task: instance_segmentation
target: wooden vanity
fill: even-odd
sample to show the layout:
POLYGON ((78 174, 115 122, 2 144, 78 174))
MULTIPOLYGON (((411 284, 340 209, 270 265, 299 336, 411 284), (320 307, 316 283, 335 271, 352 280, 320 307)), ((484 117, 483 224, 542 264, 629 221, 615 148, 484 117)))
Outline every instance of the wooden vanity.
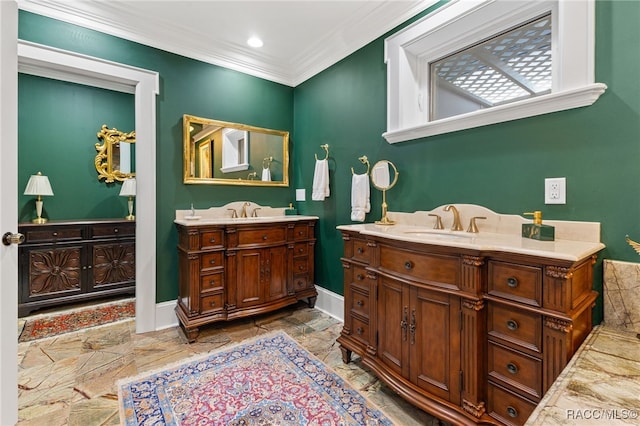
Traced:
POLYGON ((351 362, 353 352, 394 390, 414 405, 452 424, 495 424, 522 425, 592 329, 592 311, 597 295, 592 289, 592 269, 603 244, 584 242, 561 244, 515 239, 519 248, 512 251, 501 248, 499 244, 483 242, 480 237, 455 240, 407 238, 403 232, 371 224, 339 226, 344 242, 345 323, 339 341, 345 363, 351 362), (565 247, 572 253, 544 252, 547 246, 559 251, 565 247))
POLYGON ((225 321, 265 313, 293 304, 302 299, 307 299, 310 306, 314 306, 317 295, 314 283, 314 254, 316 217, 304 216, 281 216, 283 218, 210 220, 189 221, 185 220, 175 220, 178 231, 179 285, 179 295, 176 313, 189 341, 194 342, 201 326, 220 321, 225 321))

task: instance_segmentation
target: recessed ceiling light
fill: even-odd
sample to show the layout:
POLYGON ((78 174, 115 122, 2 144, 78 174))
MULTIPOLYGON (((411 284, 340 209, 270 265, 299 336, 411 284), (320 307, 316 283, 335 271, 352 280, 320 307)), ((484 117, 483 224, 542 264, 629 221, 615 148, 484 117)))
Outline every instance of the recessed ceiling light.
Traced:
POLYGON ((252 47, 258 48, 263 46, 263 43, 261 39, 257 37, 252 37, 247 40, 247 44, 252 47))

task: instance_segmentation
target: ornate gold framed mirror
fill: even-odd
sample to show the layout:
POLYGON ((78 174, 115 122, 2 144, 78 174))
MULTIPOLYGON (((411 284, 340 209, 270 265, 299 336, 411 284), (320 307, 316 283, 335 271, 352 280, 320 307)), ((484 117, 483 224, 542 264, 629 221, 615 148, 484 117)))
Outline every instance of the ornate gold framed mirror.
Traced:
POLYGON ((193 116, 185 114, 183 118, 183 130, 184 184, 213 184, 267 186, 289 186, 288 172, 289 160, 288 148, 289 132, 269 129, 193 116))
POLYGON ((136 176, 133 170, 134 164, 136 135, 134 131, 127 133, 122 132, 114 128, 110 129, 104 123, 97 135, 98 139, 103 143, 96 143, 95 147, 98 153, 95 158, 95 166, 98 173, 98 180, 104 179, 106 183, 111 183, 115 181, 122 181, 136 176))

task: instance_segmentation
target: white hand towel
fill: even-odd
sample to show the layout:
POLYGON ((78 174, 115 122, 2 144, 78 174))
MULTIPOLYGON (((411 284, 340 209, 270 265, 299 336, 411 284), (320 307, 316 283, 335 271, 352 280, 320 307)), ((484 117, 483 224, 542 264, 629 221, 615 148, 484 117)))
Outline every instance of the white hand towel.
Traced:
POLYGON ((389 167, 386 162, 376 164, 372 171, 373 179, 374 184, 378 187, 383 188, 389 187, 390 182, 389 167))
POLYGON ((269 168, 264 168, 263 167, 261 180, 264 181, 271 181, 271 177, 270 170, 269 168))
POLYGON ((314 173, 312 193, 312 200, 317 201, 324 201, 324 199, 330 195, 329 182, 329 174, 328 163, 327 159, 317 160, 316 161, 314 173))
POLYGON ((368 174, 352 174, 352 184, 351 203, 352 205, 351 220, 362 222, 365 220, 365 216, 370 210, 370 191, 369 178, 368 174))

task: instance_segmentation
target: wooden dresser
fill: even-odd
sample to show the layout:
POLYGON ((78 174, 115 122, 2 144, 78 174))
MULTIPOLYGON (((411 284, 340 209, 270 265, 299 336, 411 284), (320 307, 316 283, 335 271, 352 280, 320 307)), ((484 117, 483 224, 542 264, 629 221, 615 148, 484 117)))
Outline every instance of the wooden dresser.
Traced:
POLYGON ((288 220, 263 222, 257 221, 241 221, 217 224, 203 223, 176 224, 178 231, 179 283, 179 295, 176 313, 189 341, 193 342, 197 337, 200 326, 219 321, 225 321, 272 311, 294 303, 307 297, 310 307, 314 306, 317 295, 314 282, 314 265, 315 227, 317 219, 299 219, 291 215, 288 220))
POLYGON ((349 363, 353 352, 393 389, 414 405, 452 424, 493 424, 522 425, 591 330, 591 313, 597 294, 592 289, 592 271, 598 249, 575 261, 492 250, 420 243, 385 237, 383 233, 357 232, 346 226, 340 227, 344 243, 345 318, 343 330, 339 338, 344 362, 349 363))
POLYGON ((19 290, 18 311, 21 318, 35 309, 97 299, 115 295, 135 293, 135 222, 117 219, 106 219, 102 220, 70 221, 51 221, 45 224, 20 223, 18 229, 25 237, 25 241, 19 247, 19 290))

